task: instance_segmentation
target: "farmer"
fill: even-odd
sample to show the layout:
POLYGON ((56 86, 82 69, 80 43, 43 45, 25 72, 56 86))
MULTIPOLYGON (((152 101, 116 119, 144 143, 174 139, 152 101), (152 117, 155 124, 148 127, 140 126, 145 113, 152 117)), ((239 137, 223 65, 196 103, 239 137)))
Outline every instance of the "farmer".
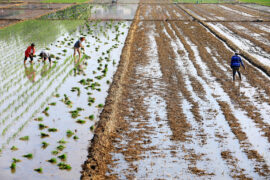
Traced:
POLYGON ((24 64, 25 64, 27 59, 28 59, 29 56, 30 59, 30 63, 34 62, 33 61, 33 58, 35 54, 35 44, 33 43, 32 42, 31 46, 30 46, 26 49, 25 54, 24 64))
POLYGON ((48 59, 50 63, 51 66, 51 57, 48 51, 44 50, 43 49, 39 55, 43 60, 44 63, 47 59, 48 59))
POLYGON ((85 37, 80 37, 80 38, 74 45, 74 52, 75 64, 76 62, 76 53, 77 51, 79 55, 79 59, 78 62, 79 62, 81 57, 81 53, 80 48, 84 49, 84 45, 83 47, 82 43, 85 39, 85 37))
POLYGON ((241 64, 242 66, 245 70, 245 67, 241 59, 238 55, 239 55, 239 51, 236 51, 234 55, 232 56, 231 61, 231 67, 233 71, 233 81, 235 81, 235 75, 237 71, 238 74, 241 82, 241 74, 239 70, 241 64))

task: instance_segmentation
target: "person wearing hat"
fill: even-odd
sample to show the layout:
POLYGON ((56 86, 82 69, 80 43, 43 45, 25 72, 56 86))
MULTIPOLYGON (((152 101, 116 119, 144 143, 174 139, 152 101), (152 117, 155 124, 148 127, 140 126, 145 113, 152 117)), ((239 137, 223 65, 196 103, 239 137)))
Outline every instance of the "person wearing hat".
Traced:
POLYGON ((241 82, 241 76, 240 69, 239 71, 241 64, 244 69, 245 69, 245 67, 242 60, 241 61, 241 57, 238 55, 240 54, 238 50, 234 52, 236 53, 232 56, 231 61, 231 67, 233 71, 233 81, 235 81, 235 75, 237 71, 238 74, 241 82))
POLYGON ((77 51, 79 55, 79 59, 78 62, 80 62, 81 54, 80 48, 84 49, 84 45, 83 47, 82 43, 85 39, 85 37, 80 37, 80 38, 74 45, 74 52, 75 64, 76 62, 76 53, 77 51))
POLYGON ((30 64, 31 63, 33 62, 33 58, 35 54, 35 44, 33 43, 26 49, 25 53, 24 64, 25 64, 29 56, 30 60, 30 64))
POLYGON ((44 63, 47 59, 48 59, 50 63, 51 66, 51 57, 48 51, 44 50, 43 49, 39 55, 43 60, 44 63))

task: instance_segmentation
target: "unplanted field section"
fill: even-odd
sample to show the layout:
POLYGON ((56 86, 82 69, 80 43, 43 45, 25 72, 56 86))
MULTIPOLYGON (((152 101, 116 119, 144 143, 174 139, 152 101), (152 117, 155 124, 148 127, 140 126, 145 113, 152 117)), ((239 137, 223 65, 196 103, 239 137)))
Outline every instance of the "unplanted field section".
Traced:
MULTIPOLYGON (((84 177, 118 179, 136 178, 141 179, 153 179, 157 178, 168 179, 174 178, 179 179, 217 179, 221 177, 228 179, 268 179, 270 175, 270 159, 268 155, 270 151, 270 90, 269 86, 270 78, 260 69, 254 66, 242 57, 246 70, 240 69, 242 73, 242 81, 237 80, 233 83, 230 60, 235 51, 228 46, 226 41, 221 40, 213 30, 222 34, 240 49, 251 54, 259 61, 264 62, 262 57, 269 58, 269 22, 209 22, 204 26, 201 22, 186 20, 167 21, 166 17, 176 17, 178 13, 183 17, 186 13, 180 14, 184 11, 189 13, 196 14, 196 18, 209 20, 216 7, 221 12, 220 18, 210 20, 218 20, 233 21, 233 16, 240 15, 239 21, 254 21, 257 17, 250 11, 244 11, 241 15, 232 10, 236 5, 199 5, 196 11, 192 5, 179 5, 180 10, 173 10, 174 5, 154 5, 152 9, 148 4, 141 4, 139 16, 134 24, 134 40, 130 46, 127 70, 123 76, 120 99, 115 109, 105 112, 106 117, 101 117, 101 123, 97 128, 97 138, 105 141, 104 147, 97 142, 91 148, 89 159, 85 164, 84 177), (115 123, 116 131, 108 134, 102 131, 106 126, 105 122, 115 123), (110 113, 117 116, 117 122, 109 121, 110 113), (231 11, 235 13, 225 17, 226 11, 231 11), (153 21, 145 21, 149 16, 153 21), (199 12, 200 7, 204 12, 199 12)), ((237 12, 243 11, 239 8, 237 12)))
POLYGON ((269 21, 270 19, 270 14, 261 11, 238 5, 228 4, 181 4, 180 7, 187 9, 196 15, 202 20, 209 20, 232 21, 251 21, 262 20, 269 21))
POLYGON ((47 14, 56 10, 70 6, 70 4, 34 4, 28 3, 30 4, 20 4, 12 6, 11 6, 8 8, 4 8, 0 9, 0 19, 19 19, 17 20, 32 19, 38 17, 42 15, 47 14))
POLYGON ((186 13, 176 5, 170 4, 142 4, 140 7, 140 20, 188 20, 186 21, 191 20, 193 19, 186 13))

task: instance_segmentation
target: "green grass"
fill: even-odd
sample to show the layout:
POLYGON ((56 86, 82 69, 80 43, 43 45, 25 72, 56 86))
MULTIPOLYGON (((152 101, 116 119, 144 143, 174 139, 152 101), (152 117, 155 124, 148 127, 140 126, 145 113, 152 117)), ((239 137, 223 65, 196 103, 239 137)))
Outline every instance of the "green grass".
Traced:
POLYGON ((263 5, 270 6, 270 1, 268 0, 240 0, 240 2, 249 3, 255 3, 263 5))
POLYGON ((44 0, 40 2, 44 3, 81 3, 89 1, 90 0, 44 0))

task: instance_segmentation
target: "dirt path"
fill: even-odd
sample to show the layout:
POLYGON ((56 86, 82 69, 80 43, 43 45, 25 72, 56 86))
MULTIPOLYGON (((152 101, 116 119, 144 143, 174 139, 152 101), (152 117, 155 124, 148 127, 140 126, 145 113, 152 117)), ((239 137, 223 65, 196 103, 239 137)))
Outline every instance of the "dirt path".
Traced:
MULTIPOLYGON (((82 179, 168 179, 172 178, 181 179, 204 178, 216 179, 220 178, 229 179, 270 179, 270 160, 269 156, 270 150, 270 100, 269 77, 259 69, 245 61, 247 69, 243 74, 243 81, 233 83, 229 63, 230 58, 233 54, 232 50, 221 40, 198 22, 192 21, 193 17, 189 16, 183 9, 172 5, 158 5, 140 4, 122 54, 121 62, 103 112, 89 150, 89 158, 83 166, 83 172, 82 179), (156 19, 156 21, 143 21, 148 19, 156 19)), ((263 46, 264 44, 237 31, 240 35, 245 37, 257 44, 263 46)), ((246 27, 248 31, 258 32, 254 25, 254 29, 246 27)), ((268 47, 264 47, 268 54, 268 47)), ((266 24, 266 28, 270 27, 266 24)))

